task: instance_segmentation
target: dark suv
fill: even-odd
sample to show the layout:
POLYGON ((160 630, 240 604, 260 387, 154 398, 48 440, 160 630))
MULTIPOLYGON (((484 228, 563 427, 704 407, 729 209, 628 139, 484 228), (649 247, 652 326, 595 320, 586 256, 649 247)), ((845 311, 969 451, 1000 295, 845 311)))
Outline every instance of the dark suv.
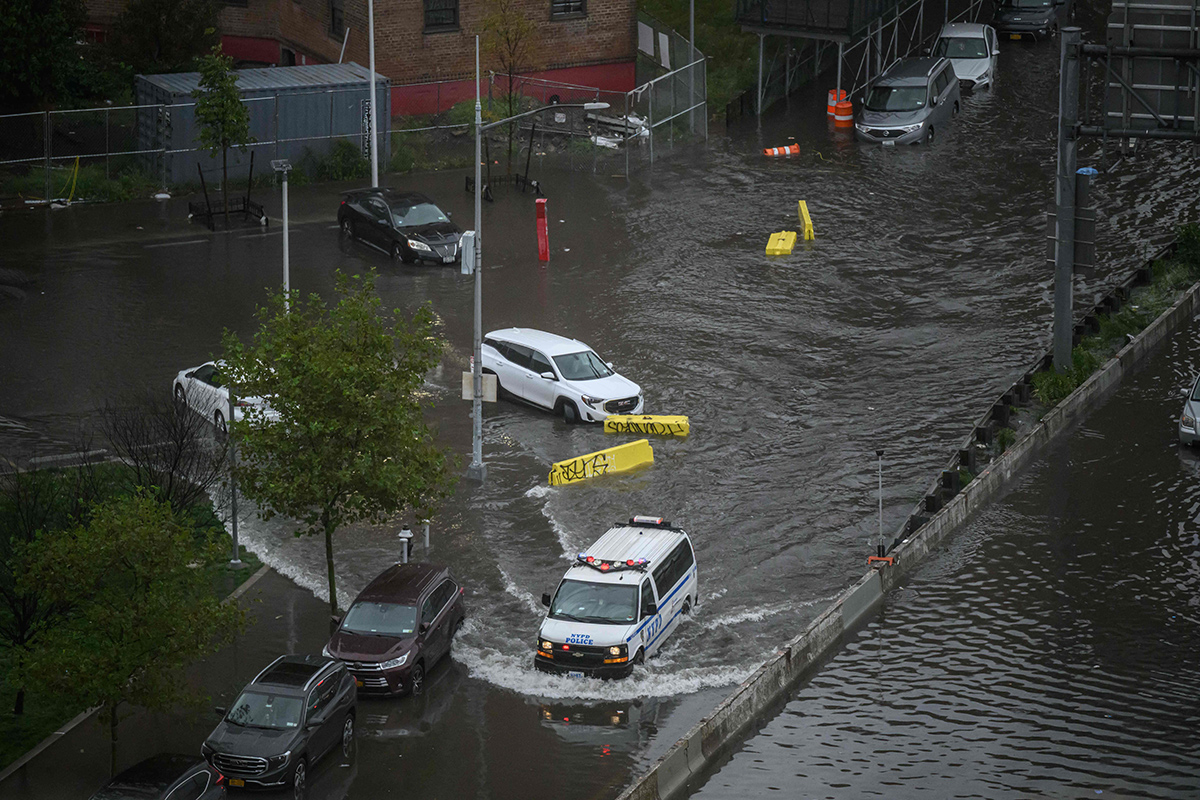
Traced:
POLYGON ((1013 39, 1019 39, 1025 36, 1036 38, 1048 37, 1056 33, 1061 25, 1066 23, 1073 11, 1070 0, 1003 0, 996 8, 992 24, 995 29, 1013 39))
POLYGON ((353 745, 356 704, 355 683, 343 664, 325 657, 287 655, 274 661, 247 685, 227 713, 220 709, 223 719, 202 745, 202 754, 212 767, 226 776, 230 787, 265 788, 291 786, 296 799, 303 796, 308 768, 340 744, 344 755, 349 756, 353 745))
POLYGON ((324 650, 324 655, 344 661, 363 693, 385 694, 422 693, 426 674, 450 649, 452 639, 465 618, 463 591, 445 567, 426 564, 396 564, 377 576, 358 596, 340 621, 338 628, 324 650))

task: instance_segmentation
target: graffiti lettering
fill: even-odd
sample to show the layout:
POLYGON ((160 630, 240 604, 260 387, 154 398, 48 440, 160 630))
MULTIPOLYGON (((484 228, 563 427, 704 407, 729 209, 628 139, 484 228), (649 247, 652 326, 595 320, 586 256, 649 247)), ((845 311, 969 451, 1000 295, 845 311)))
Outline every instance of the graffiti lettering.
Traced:
POLYGON ((549 484, 553 486, 573 482, 600 475, 606 474, 613 465, 613 460, 611 454, 606 452, 599 452, 555 464, 549 474, 549 484))
POLYGON ((645 435, 688 436, 688 427, 682 423, 653 421, 649 422, 641 421, 608 421, 606 425, 606 432, 640 434, 645 435))

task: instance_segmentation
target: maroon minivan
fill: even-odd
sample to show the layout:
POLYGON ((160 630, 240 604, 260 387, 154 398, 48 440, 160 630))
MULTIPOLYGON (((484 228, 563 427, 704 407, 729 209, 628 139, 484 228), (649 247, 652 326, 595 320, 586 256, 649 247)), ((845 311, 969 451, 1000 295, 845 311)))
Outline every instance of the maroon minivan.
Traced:
POLYGON ((360 694, 422 694, 426 674, 450 649, 452 640, 465 619, 463 591, 445 566, 410 564, 394 564, 369 583, 349 607, 323 653, 344 663, 355 678, 360 694))

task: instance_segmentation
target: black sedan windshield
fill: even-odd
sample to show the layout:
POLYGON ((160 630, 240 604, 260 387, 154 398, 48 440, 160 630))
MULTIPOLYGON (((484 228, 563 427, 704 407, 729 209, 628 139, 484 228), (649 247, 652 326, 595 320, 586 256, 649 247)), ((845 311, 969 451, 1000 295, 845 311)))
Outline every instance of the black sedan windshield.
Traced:
POLYGON ((874 111, 912 111, 925 107, 926 91, 924 87, 894 86, 876 86, 871 89, 866 99, 865 104, 866 109, 874 111))
POLYGON ((593 583, 573 580, 565 580, 556 594, 550 609, 550 617, 585 622, 607 624, 626 624, 636 621, 637 601, 637 586, 593 583))
POLYGON ((352 633, 397 637, 411 634, 416 630, 417 609, 412 606, 366 601, 362 601, 351 606, 342 623, 342 630, 352 633))
POLYGON ((394 222, 397 227, 419 227, 432 224, 449 222, 448 218, 444 212, 432 203, 420 203, 412 206, 393 205, 392 209, 394 222))
POLYGON ((244 691, 231 707, 226 717, 227 721, 238 726, 281 730, 298 727, 300 723, 303 704, 301 697, 276 695, 254 691, 244 691))
POLYGON ((988 56, 985 40, 981 38, 967 37, 947 37, 939 40, 934 55, 954 59, 965 59, 984 58, 988 56))
POLYGON ((1020 9, 1036 9, 1045 8, 1051 6, 1053 0, 1009 0, 1008 5, 1020 9))
POLYGON ((557 356, 553 359, 564 379, 569 380, 589 380, 607 377, 614 374, 604 361, 591 350, 581 352, 557 356))

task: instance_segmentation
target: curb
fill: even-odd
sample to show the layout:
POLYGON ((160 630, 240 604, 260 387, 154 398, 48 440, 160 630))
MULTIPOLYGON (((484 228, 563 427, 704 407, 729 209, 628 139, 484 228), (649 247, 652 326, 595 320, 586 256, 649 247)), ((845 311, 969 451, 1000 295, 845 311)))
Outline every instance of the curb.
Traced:
MULTIPOLYGON (((45 738, 2 771, 0 771, 0 784, 22 768, 49 747, 80 724, 92 717, 100 708, 94 707, 81 713, 66 723, 59 729, 45 738)), ((270 571, 270 567, 265 564, 221 602, 225 603, 237 600, 263 576, 270 571)))
POLYGON ((1020 439, 990 463, 982 473, 908 536, 904 534, 890 553, 895 563, 870 570, 836 598, 800 635, 789 641, 718 705, 709 716, 700 720, 618 796, 618 800, 664 800, 684 796, 695 780, 707 774, 717 759, 746 734, 761 713, 775 704, 820 663, 835 652, 846 637, 881 604, 886 593, 900 584, 933 548, 966 521, 976 511, 1009 489, 1012 479, 1063 433, 1073 428, 1091 410, 1114 391, 1126 374, 1137 368, 1163 339, 1189 322, 1200 309, 1200 281, 1187 289, 1180 298, 1047 414, 1020 439))

